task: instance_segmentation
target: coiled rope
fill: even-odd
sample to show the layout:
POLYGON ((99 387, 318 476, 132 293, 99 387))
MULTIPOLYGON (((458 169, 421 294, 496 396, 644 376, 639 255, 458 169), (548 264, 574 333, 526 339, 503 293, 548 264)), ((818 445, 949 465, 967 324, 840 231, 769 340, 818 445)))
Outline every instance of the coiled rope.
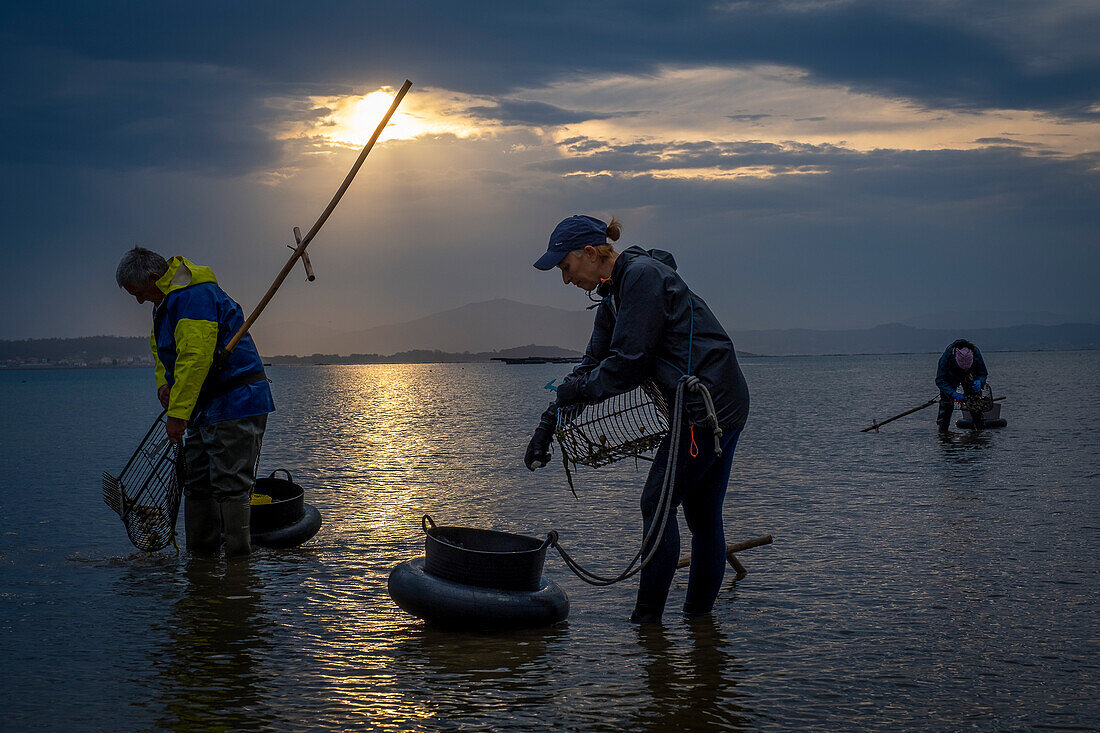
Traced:
POLYGON ((716 457, 722 454, 721 441, 722 431, 719 426, 713 401, 708 389, 696 376, 684 374, 677 383, 669 433, 669 454, 658 502, 658 513, 642 541, 641 547, 625 569, 613 577, 601 576, 585 568, 562 548, 555 533, 551 543, 561 556, 567 567, 581 580, 595 586, 608 586, 625 580, 639 573, 654 557, 663 537, 671 511, 673 497, 675 492, 675 480, 679 459, 679 450, 682 435, 685 391, 689 390, 701 395, 706 411, 706 419, 713 431, 716 457))

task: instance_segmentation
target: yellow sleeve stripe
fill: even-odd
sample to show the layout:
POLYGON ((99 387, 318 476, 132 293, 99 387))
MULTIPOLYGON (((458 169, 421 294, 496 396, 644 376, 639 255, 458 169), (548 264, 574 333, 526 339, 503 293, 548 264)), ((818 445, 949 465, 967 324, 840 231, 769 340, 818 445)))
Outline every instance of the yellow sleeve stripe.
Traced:
POLYGON ((177 355, 174 373, 175 380, 169 398, 168 416, 186 420, 190 420, 199 397, 199 393, 211 366, 217 342, 218 322, 206 320, 180 319, 177 324, 174 333, 177 355))

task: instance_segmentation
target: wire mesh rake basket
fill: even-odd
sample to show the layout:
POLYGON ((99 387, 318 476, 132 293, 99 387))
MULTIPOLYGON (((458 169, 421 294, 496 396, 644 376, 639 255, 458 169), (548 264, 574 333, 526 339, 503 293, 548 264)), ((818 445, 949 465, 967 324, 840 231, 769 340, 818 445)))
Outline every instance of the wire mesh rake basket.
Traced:
POLYGON ((596 468, 627 458, 651 460, 646 454, 655 450, 669 430, 669 410, 666 400, 654 383, 648 382, 640 387, 597 403, 571 405, 559 411, 556 435, 572 488, 569 463, 596 468))
POLYGON ((965 409, 973 414, 979 414, 990 411, 993 407, 994 402, 992 390, 989 384, 984 384, 980 393, 976 394, 967 395, 963 403, 965 409))
POLYGON ((170 443, 165 432, 166 420, 162 411, 118 477, 108 472, 103 472, 103 495, 105 503, 123 519, 131 543, 139 549, 148 552, 159 551, 175 541, 175 528, 181 497, 180 461, 179 444, 170 443))

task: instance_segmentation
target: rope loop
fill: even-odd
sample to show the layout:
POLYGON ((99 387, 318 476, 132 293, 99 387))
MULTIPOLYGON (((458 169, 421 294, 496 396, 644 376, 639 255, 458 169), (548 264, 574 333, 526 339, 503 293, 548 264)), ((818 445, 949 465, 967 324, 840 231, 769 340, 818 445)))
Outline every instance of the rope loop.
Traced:
POLYGON ((713 433, 715 449, 715 456, 722 456, 721 440, 723 432, 719 425, 712 397, 706 385, 696 376, 690 376, 685 380, 689 389, 698 394, 702 397, 706 411, 706 419, 708 424, 711 428, 713 433))

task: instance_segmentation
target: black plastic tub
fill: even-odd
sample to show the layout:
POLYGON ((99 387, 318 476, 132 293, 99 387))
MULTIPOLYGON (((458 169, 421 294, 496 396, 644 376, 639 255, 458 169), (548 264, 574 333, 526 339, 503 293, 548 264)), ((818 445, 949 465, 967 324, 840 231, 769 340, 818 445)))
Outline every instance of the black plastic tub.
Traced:
POLYGON ((545 540, 505 532, 450 526, 439 526, 426 514, 421 521, 425 534, 425 572, 435 577, 461 584, 493 589, 520 591, 537 591, 541 585, 546 551, 556 536, 552 531, 545 540))
POLYGON ((251 505, 250 533, 253 544, 271 548, 285 548, 298 546, 312 538, 321 527, 321 515, 316 509, 304 501, 304 492, 302 487, 293 482, 291 475, 286 469, 276 469, 269 477, 256 479, 254 493, 271 496, 271 504, 255 504, 251 505), (281 471, 287 476, 284 480, 275 476, 281 471))

